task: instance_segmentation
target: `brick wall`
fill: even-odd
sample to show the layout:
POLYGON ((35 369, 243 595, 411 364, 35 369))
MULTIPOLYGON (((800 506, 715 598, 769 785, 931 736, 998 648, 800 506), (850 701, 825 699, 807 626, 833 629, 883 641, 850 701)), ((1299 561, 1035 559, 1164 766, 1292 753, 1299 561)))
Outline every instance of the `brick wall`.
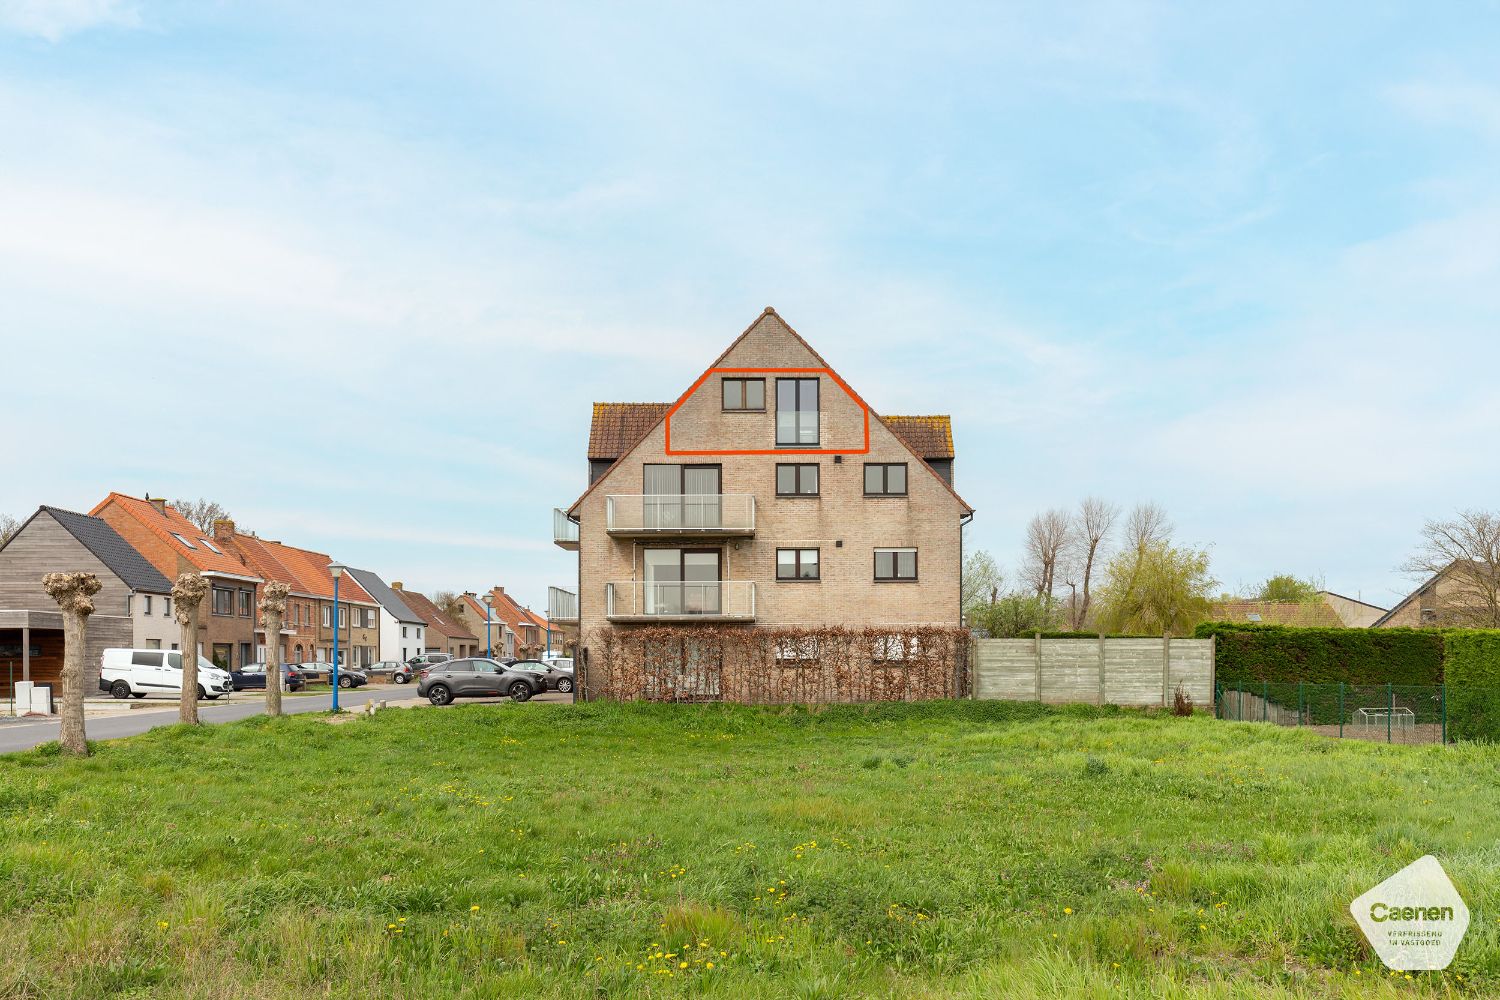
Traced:
MULTIPOLYGON (((593 630, 612 626, 604 619, 606 582, 642 580, 641 549, 677 543, 612 538, 605 533, 605 501, 609 494, 641 495, 644 463, 720 464, 723 493, 755 496, 757 530, 753 538, 696 542, 689 546, 721 549, 722 579, 756 582, 756 626, 842 624, 857 627, 885 624, 959 624, 960 520, 964 506, 928 468, 873 416, 870 421, 870 454, 845 454, 840 462, 827 450, 864 445, 863 410, 826 374, 820 384, 821 455, 667 455, 664 426, 658 426, 584 501, 580 509, 580 623, 585 646, 593 630), (866 461, 907 463, 908 496, 870 499, 863 495, 863 468, 866 461), (876 547, 917 547, 918 582, 873 582, 873 552, 876 547), (777 497, 774 466, 780 461, 818 463, 821 493, 816 497, 777 497), (819 548, 822 580, 815 582, 777 582, 776 549, 786 547, 819 548)), ((673 449, 772 450, 775 444, 775 373, 766 373, 766 413, 722 413, 721 375, 711 375, 671 418, 673 449)), ((793 368, 821 366, 774 315, 767 314, 720 365, 745 368, 793 368)))

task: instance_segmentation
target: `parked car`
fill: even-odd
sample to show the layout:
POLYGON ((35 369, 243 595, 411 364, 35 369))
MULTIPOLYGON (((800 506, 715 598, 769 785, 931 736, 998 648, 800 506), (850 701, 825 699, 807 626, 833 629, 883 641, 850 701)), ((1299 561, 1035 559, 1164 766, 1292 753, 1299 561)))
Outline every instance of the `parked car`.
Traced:
MULTIPOLYGON (((119 699, 130 697, 142 698, 151 692, 182 696, 182 652, 150 649, 106 648, 102 657, 99 688, 119 699)), ((233 691, 230 674, 200 655, 197 662, 198 675, 197 690, 199 699, 214 700, 233 691)))
POLYGON ((451 654, 440 652, 428 652, 414 655, 407 662, 411 667, 418 668, 444 662, 452 659, 451 654))
POLYGON ((551 663, 547 660, 523 660, 511 665, 511 669, 526 669, 541 673, 547 689, 568 693, 572 691, 574 686, 574 676, 571 658, 552 658, 551 663))
POLYGON ((341 689, 348 689, 363 686, 369 683, 370 678, 368 673, 363 669, 352 667, 340 666, 338 670, 338 684, 341 689))
MULTIPOLYGON (((236 691, 254 689, 265 690, 267 683, 267 665, 261 662, 246 665, 239 670, 230 672, 232 688, 236 691)), ((285 683, 285 690, 298 691, 305 687, 305 679, 295 665, 283 664, 281 670, 285 683)))
POLYGON ((409 683, 414 677, 416 673, 409 664, 396 660, 375 662, 366 669, 370 675, 389 675, 392 681, 399 684, 409 683))
POLYGON ((517 702, 524 702, 547 689, 542 674, 528 670, 516 670, 491 659, 477 658, 461 658, 431 665, 421 670, 417 694, 430 700, 432 704, 442 706, 459 697, 491 697, 507 695, 517 702))

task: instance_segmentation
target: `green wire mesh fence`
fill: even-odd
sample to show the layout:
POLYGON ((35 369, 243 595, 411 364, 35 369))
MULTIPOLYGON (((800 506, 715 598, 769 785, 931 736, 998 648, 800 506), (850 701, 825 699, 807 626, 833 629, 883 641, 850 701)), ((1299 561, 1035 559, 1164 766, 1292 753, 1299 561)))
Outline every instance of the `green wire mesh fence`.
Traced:
POLYGON ((1291 683, 1241 681, 1216 684, 1216 717, 1231 721, 1264 722, 1311 729, 1323 735, 1401 744, 1446 743, 1467 740, 1500 742, 1500 688, 1471 688, 1448 685, 1370 685, 1291 683))

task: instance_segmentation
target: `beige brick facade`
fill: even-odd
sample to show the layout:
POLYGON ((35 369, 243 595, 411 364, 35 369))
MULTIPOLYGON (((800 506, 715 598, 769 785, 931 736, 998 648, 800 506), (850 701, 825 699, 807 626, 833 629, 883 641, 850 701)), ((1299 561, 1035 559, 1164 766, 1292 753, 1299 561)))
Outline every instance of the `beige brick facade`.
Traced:
POLYGON ((774 313, 768 309, 713 367, 717 369, 773 369, 763 372, 713 371, 579 500, 570 513, 579 520, 579 608, 582 642, 586 648, 595 630, 632 627, 606 618, 606 584, 643 580, 643 550, 654 548, 710 549, 720 553, 720 579, 754 584, 754 617, 747 627, 808 626, 958 625, 962 520, 972 512, 956 493, 872 412, 824 361, 774 313), (618 495, 629 510, 644 492, 646 464, 718 465, 727 512, 732 494, 754 497, 754 536, 721 538, 663 535, 646 538, 619 538, 606 533, 607 498, 618 495), (818 378, 818 444, 776 447, 777 377, 818 378), (722 401, 724 377, 765 378, 765 410, 760 412, 725 412, 722 401), (911 582, 876 582, 874 569, 876 548, 915 548, 918 578, 911 582), (866 462, 905 464, 907 495, 871 497, 863 492, 866 462), (777 496, 777 464, 806 463, 818 465, 819 488, 817 496, 777 496), (778 581, 777 549, 818 549, 820 580, 778 581))

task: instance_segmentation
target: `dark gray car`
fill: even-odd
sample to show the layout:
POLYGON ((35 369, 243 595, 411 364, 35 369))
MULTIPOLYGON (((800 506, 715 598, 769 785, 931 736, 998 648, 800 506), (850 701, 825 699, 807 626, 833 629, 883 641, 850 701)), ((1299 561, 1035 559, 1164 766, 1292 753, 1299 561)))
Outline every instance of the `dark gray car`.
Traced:
POLYGON ((528 671, 514 671, 493 660, 481 658, 463 658, 430 665, 422 671, 417 692, 420 697, 425 697, 435 705, 445 705, 457 698, 508 696, 518 702, 528 701, 532 696, 545 692, 546 686, 541 675, 528 671))

